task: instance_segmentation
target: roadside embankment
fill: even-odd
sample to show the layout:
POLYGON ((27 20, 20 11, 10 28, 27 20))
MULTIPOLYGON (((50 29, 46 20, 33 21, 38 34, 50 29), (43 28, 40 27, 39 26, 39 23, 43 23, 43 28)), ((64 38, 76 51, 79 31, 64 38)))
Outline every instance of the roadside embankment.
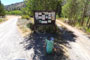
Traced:
POLYGON ((0 24, 8 20, 7 19, 6 17, 0 17, 0 24))
POLYGON ((28 25, 30 22, 30 20, 24 19, 22 19, 20 18, 17 23, 18 29, 23 37, 24 37, 30 34, 31 32, 31 31, 28 25))

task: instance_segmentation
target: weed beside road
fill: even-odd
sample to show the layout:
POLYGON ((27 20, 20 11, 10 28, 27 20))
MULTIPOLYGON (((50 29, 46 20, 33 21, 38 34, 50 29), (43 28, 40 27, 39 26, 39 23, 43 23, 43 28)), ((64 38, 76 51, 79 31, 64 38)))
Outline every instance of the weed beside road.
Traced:
POLYGON ((30 34, 31 31, 27 25, 29 24, 30 20, 24 19, 19 19, 17 23, 19 31, 20 31, 23 37, 28 36, 26 35, 30 34))
POLYGON ((8 19, 4 18, 0 18, 0 23, 2 23, 6 21, 8 19))
POLYGON ((0 19, 0 23, 1 22, 4 20, 0 19))

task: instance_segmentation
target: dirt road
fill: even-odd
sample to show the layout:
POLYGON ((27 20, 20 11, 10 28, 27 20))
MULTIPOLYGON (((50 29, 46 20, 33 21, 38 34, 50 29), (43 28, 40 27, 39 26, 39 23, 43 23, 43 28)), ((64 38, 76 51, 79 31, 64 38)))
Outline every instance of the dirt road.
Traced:
MULTIPOLYGON (((9 20, 1 24, 0 25, 0 60, 51 60, 49 59, 54 60, 60 60, 60 59, 64 60, 68 60, 64 58, 64 59, 62 57, 62 56, 64 57, 62 53, 58 54, 50 55, 46 55, 44 50, 45 50, 43 46, 44 46, 44 42, 43 38, 46 36, 48 36, 47 34, 45 35, 29 34, 31 35, 25 39, 23 38, 18 30, 17 26, 16 22, 17 23, 19 17, 15 16, 11 18, 9 17, 8 16, 9 20)), ((79 30, 77 30, 77 29, 70 26, 60 21, 57 21, 58 26, 60 26, 62 30, 62 25, 66 28, 68 29, 65 31, 63 31, 62 38, 68 42, 64 44, 68 45, 67 46, 67 49, 69 53, 69 58, 72 60, 90 60, 90 40, 87 36, 86 34, 79 30), (72 32, 67 32, 67 30, 70 31, 72 32)))
POLYGON ((65 37, 68 43, 67 45, 69 46, 67 48, 69 53, 69 56, 71 60, 90 60, 90 40, 86 34, 79 30, 73 27, 72 27, 70 25, 66 24, 59 20, 57 20, 57 24, 58 24, 58 26, 64 26, 68 30, 72 32, 72 35, 70 36, 70 34, 69 33, 67 34, 67 33, 64 33, 64 37, 63 37, 65 39, 65 37), (74 37, 73 35, 75 35, 74 37), (72 36, 73 36, 73 37, 72 36))
POLYGON ((19 17, 15 16, 7 16, 7 17, 9 20, 1 24, 0 25, 0 60, 57 60, 64 59, 64 57, 62 57, 63 55, 61 52, 57 54, 49 55, 46 54, 44 44, 45 46, 45 43, 44 38, 48 36, 48 34, 44 35, 30 34, 30 36, 25 39, 24 39, 18 30, 17 26, 17 22, 19 17))
POLYGON ((23 41, 23 38, 20 34, 17 28, 17 24, 16 24, 19 17, 14 16, 13 18, 9 18, 9 20, 1 24, 0 25, 0 60, 21 60, 19 59, 24 60, 31 60, 29 59, 33 60, 32 59, 30 55, 32 53, 33 53, 32 49, 29 51, 32 51, 27 53, 27 51, 25 51, 22 44, 19 43, 23 41))

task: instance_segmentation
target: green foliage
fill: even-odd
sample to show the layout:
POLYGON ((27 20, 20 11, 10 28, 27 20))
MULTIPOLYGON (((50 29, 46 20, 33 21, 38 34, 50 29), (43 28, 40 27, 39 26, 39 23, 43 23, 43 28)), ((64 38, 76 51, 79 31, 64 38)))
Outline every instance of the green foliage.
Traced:
POLYGON ((55 33, 53 34, 57 33, 56 28, 54 28, 58 26, 49 25, 47 26, 37 26, 37 28, 36 30, 35 28, 36 32, 43 33, 55 33))
POLYGON ((28 29, 29 27, 33 32, 34 28, 34 24, 32 23, 28 23, 30 24, 27 24, 28 29))
POLYGON ((79 13, 80 5, 79 4, 79 0, 67 0, 67 2, 62 8, 62 13, 64 17, 68 17, 70 19, 68 20, 73 20, 78 19, 76 18, 80 15, 78 15, 79 13))
POLYGON ((13 10, 15 11, 6 11, 6 14, 13 15, 22 15, 22 11, 18 10, 13 10))
POLYGON ((60 16, 61 12, 61 0, 25 0, 26 6, 27 7, 23 9, 23 13, 29 15, 29 16, 33 16, 34 15, 34 11, 39 10, 55 10, 60 17, 61 15, 60 16))
POLYGON ((56 18, 59 18, 58 14, 57 16, 56 14, 56 18))
POLYGON ((0 19, 0 23, 1 22, 4 20, 0 19))
POLYGON ((30 16, 26 15, 22 15, 22 19, 30 19, 30 16))
POLYGON ((0 0, 0 16, 5 16, 5 12, 3 4, 2 4, 0 0))
POLYGON ((69 24, 79 27, 83 28, 81 29, 84 30, 87 32, 90 32, 90 11, 89 13, 90 9, 90 6, 89 8, 90 2, 90 0, 67 0, 67 2, 62 8, 62 13, 64 17, 69 19, 69 24))
POLYGON ((62 11, 62 1, 64 0, 58 0, 56 4, 57 4, 56 11, 56 12, 58 16, 59 17, 63 16, 61 15, 62 11))
POLYGON ((86 29, 87 33, 90 33, 90 27, 89 30, 87 27, 86 29))
POLYGON ((63 6, 62 9, 62 13, 64 17, 68 17, 69 11, 68 13, 69 9, 69 4, 67 4, 63 6))

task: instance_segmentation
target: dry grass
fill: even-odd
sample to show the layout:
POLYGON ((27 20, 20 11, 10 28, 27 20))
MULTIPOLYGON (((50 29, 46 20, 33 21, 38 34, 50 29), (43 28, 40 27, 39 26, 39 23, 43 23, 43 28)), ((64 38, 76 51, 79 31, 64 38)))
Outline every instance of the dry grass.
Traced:
POLYGON ((66 20, 66 18, 56 18, 59 20, 66 20))
POLYGON ((18 24, 17 22, 19 32, 20 32, 23 37, 27 36, 28 35, 32 32, 31 31, 29 27, 27 27, 27 23, 28 25, 30 21, 28 20, 19 19, 18 24))
POLYGON ((33 25, 34 23, 34 18, 30 18, 30 20, 32 23, 33 25))
POLYGON ((26 27, 22 27, 18 26, 18 29, 22 36, 24 37, 30 34, 31 32, 31 30, 30 29, 26 27))
POLYGON ((2 23, 8 20, 5 18, 0 18, 0 23, 2 23))

